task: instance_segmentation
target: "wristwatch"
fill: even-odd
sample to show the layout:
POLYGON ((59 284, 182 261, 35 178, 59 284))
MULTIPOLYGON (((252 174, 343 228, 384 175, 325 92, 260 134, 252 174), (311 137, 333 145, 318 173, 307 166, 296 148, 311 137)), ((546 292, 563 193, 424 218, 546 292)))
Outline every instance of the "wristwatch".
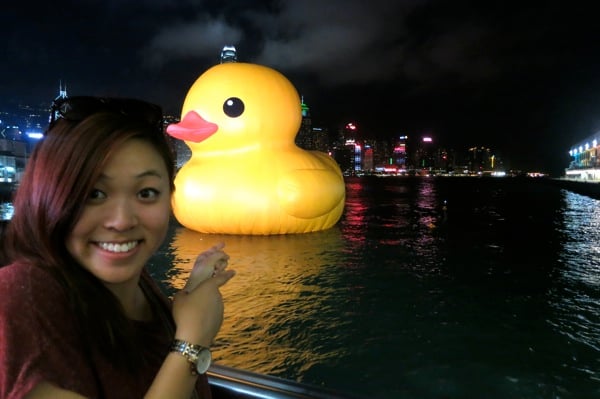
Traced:
POLYGON ((191 370, 193 375, 204 374, 210 366, 212 358, 211 351, 207 348, 199 345, 195 345, 185 341, 177 339, 175 339, 172 344, 171 348, 171 352, 177 352, 183 355, 191 364, 191 370))

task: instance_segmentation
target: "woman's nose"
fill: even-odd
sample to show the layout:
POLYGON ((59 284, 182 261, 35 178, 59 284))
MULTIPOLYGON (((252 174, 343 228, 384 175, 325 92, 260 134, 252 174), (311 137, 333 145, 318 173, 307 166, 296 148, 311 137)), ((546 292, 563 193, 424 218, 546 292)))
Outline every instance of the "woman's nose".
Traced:
POLYGON ((138 222, 138 219, 135 206, 128 201, 123 200, 114 202, 108 206, 107 212, 107 216, 105 220, 105 227, 119 231, 126 231, 136 226, 138 222))

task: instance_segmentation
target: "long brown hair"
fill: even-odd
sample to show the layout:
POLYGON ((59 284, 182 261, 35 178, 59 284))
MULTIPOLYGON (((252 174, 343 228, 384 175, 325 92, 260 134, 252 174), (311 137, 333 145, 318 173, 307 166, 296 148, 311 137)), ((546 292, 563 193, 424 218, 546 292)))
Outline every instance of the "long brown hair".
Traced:
POLYGON ((101 282, 76 262, 67 250, 65 241, 81 214, 87 198, 109 157, 126 141, 133 138, 144 140, 152 144, 163 159, 167 168, 173 193, 175 168, 171 148, 167 139, 159 127, 119 113, 103 112, 94 114, 80 121, 58 120, 51 124, 44 139, 36 145, 13 200, 14 213, 6 235, 6 247, 9 258, 14 262, 26 262, 49 270, 64 286, 78 320, 81 332, 91 346, 95 347, 115 364, 134 370, 141 362, 131 322, 126 316, 118 300, 101 282))

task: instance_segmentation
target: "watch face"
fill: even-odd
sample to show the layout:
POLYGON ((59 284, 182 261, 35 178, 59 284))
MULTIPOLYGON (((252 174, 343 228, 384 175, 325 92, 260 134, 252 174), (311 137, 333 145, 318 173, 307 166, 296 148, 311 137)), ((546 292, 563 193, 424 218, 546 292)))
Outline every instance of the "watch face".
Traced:
POLYGON ((207 371, 210 366, 212 357, 211 354, 210 350, 206 348, 202 348, 202 349, 198 354, 198 356, 196 364, 196 369, 199 374, 203 374, 207 371))

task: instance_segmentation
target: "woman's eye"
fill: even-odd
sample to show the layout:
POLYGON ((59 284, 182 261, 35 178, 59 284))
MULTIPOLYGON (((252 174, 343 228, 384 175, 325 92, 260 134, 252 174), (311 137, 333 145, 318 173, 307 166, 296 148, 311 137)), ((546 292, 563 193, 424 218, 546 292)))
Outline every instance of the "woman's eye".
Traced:
POLYGON ((100 190, 96 189, 93 189, 90 193, 88 197, 88 199, 93 201, 96 200, 100 200, 106 198, 106 194, 100 190))
POLYGON ((146 188, 144 189, 143 189, 139 192, 138 196, 142 199, 148 200, 157 198, 160 193, 158 190, 151 188, 146 188))

